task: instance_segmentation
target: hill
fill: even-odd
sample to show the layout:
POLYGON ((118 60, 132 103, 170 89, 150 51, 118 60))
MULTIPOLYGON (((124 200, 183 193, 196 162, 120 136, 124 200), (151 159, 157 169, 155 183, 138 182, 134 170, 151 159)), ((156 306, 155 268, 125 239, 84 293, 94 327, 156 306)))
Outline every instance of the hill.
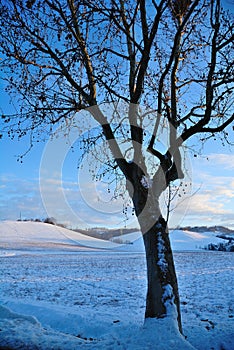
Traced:
MULTIPOLYGON (((96 238, 78 231, 74 231, 58 226, 40 222, 22 221, 2 221, 0 224, 0 249, 2 253, 8 254, 14 250, 21 251, 37 250, 44 251, 86 251, 109 250, 127 252, 144 253, 144 248, 143 240, 140 231, 127 233, 112 237, 111 240, 105 240, 100 238, 96 238)), ((212 231, 196 232, 195 230, 177 229, 170 232, 171 243, 174 251, 195 251, 209 246, 214 248, 222 245, 226 236, 226 231, 212 231)))
POLYGON ((202 233, 207 232, 215 233, 214 232, 217 234, 234 235, 234 230, 228 228, 223 226, 195 226, 193 227, 189 226, 185 226, 187 227, 183 227, 179 228, 179 230, 196 232, 202 233))
POLYGON ((11 250, 13 249, 18 250, 57 250, 79 251, 103 249, 111 249, 118 248, 119 244, 87 236, 81 233, 72 231, 62 227, 41 222, 21 221, 2 221, 0 224, 0 249, 11 250))
MULTIPOLYGON (((170 231, 170 236, 172 248, 175 251, 194 251, 203 249, 209 245, 209 244, 213 244, 217 245, 223 242, 223 238, 217 236, 215 232, 209 231, 201 233, 192 231, 177 229, 170 231)), ((128 249, 134 251, 144 251, 143 240, 140 232, 135 232, 128 234, 119 236, 112 239, 112 241, 124 244, 128 244, 128 249)))

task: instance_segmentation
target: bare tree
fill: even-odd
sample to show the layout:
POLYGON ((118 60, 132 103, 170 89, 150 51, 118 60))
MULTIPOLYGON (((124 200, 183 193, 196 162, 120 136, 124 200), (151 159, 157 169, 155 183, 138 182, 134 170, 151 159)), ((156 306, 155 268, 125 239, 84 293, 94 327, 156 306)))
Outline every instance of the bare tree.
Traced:
MULTIPOLYGON (((178 328, 182 331, 177 281, 166 221, 162 215, 158 199, 172 182, 183 178, 183 163, 181 157, 181 147, 189 139, 197 135, 200 143, 218 133, 228 142, 228 135, 225 130, 234 120, 231 108, 233 101, 233 24, 231 14, 223 11, 219 0, 178 0, 144 1, 100 0, 96 1, 56 0, 2 0, 0 7, 0 44, 2 55, 1 65, 7 85, 6 89, 12 97, 16 110, 15 115, 3 115, 3 132, 7 132, 10 137, 20 137, 30 133, 32 145, 47 130, 49 134, 53 126, 62 123, 68 126, 75 113, 92 106, 90 118, 94 118, 100 125, 101 133, 108 142, 114 161, 109 167, 113 172, 117 167, 126 179, 127 188, 131 197, 143 236, 146 251, 148 283, 145 318, 158 318, 172 315, 178 319, 178 328), (108 117, 99 106, 102 101, 128 104, 128 111, 108 117), (157 137, 161 120, 168 127, 168 147, 162 152, 158 145, 157 137), (125 141, 131 144, 131 160, 119 142, 119 134, 125 141), (154 112, 150 116, 139 108, 140 103, 154 112), (153 167, 146 162, 147 154, 156 160, 153 167), (176 312, 170 312, 174 307, 176 312)), ((93 137, 87 147, 96 142, 99 137, 93 137)))

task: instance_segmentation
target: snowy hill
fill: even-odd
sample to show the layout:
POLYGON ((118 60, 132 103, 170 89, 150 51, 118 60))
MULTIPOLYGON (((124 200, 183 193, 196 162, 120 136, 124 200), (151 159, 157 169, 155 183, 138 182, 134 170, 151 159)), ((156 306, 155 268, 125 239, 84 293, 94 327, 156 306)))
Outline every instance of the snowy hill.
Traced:
MULTIPOLYGON (((110 241, 100 239, 85 235, 82 233, 76 232, 54 225, 39 222, 3 221, 0 224, 0 246, 1 254, 14 250, 50 250, 55 251, 59 250, 66 251, 86 251, 104 249, 128 252, 144 252, 143 239, 139 231, 115 237, 110 241)), ((173 250, 178 251, 196 251, 203 248, 209 244, 220 244, 224 239, 216 237, 216 233, 211 231, 201 233, 192 231, 182 230, 174 230, 170 232, 170 236, 173 250)))
POLYGON ((215 232, 211 232, 209 231, 201 233, 192 231, 178 230, 173 230, 170 234, 172 244, 172 248, 175 250, 194 250, 201 249, 208 245, 210 243, 218 244, 219 243, 224 241, 222 239, 217 237, 215 232))
POLYGON ((99 249, 112 249, 117 248, 121 245, 111 242, 86 236, 78 232, 76 232, 54 225, 38 222, 6 221, 2 221, 0 224, 0 249, 5 249, 9 250, 16 249, 34 249, 68 250, 79 251, 99 249))
MULTIPOLYGON (((209 232, 211 231, 201 233, 197 232, 181 230, 172 230, 170 234, 172 249, 176 251, 195 251, 203 248, 210 243, 217 244, 224 240, 216 236, 216 232, 209 232)), ((143 240, 140 232, 131 233, 113 238, 113 242, 128 243, 126 247, 122 248, 132 251, 144 251, 143 240)))

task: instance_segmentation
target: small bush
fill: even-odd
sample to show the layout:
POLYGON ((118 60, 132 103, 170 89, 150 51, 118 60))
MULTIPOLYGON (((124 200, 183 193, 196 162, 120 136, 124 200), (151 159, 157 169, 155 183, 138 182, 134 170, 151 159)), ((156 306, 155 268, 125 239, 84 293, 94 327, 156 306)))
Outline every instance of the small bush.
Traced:
POLYGON ((56 225, 56 221, 52 216, 51 218, 47 217, 44 221, 44 223, 51 224, 52 225, 56 225))

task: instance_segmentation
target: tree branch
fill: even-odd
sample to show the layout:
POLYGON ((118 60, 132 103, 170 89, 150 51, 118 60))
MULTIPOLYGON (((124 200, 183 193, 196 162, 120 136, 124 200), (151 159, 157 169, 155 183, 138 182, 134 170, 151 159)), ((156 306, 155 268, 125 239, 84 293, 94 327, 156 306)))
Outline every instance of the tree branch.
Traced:
POLYGON ((220 0, 217 0, 215 12, 215 23, 213 23, 213 19, 212 15, 213 11, 213 4, 211 4, 212 11, 211 12, 211 25, 213 29, 213 34, 211 46, 211 55, 207 80, 206 89, 206 109, 203 118, 195 125, 184 131, 181 136, 183 140, 186 140, 193 135, 198 133, 202 130, 204 126, 208 124, 211 118, 212 109, 213 93, 214 89, 213 84, 213 78, 216 66, 217 58, 217 46, 216 44, 219 32, 220 26, 220 20, 219 16, 220 12, 220 0))
POLYGON ((234 121, 234 112, 231 117, 225 121, 222 125, 215 127, 206 127, 205 129, 205 127, 200 130, 201 133, 207 132, 212 133, 221 132, 234 121))

